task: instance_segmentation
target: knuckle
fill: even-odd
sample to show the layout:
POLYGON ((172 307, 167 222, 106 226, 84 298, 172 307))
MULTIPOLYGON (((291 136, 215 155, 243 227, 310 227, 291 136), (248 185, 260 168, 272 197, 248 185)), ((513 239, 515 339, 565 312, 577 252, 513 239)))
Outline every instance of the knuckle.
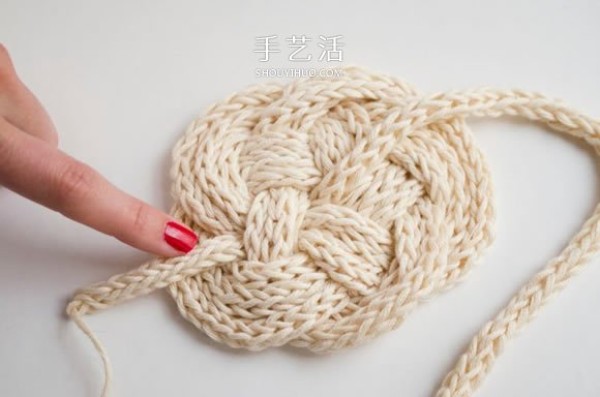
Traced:
POLYGON ((135 200, 132 205, 131 211, 132 217, 132 225, 133 229, 137 232, 142 232, 147 229, 151 215, 151 212, 149 206, 141 201, 135 200))
POLYGON ((64 206, 72 204, 84 199, 93 190, 97 177, 96 172, 86 165, 83 164, 76 161, 70 161, 59 174, 57 181, 56 191, 58 196, 58 203, 64 206))

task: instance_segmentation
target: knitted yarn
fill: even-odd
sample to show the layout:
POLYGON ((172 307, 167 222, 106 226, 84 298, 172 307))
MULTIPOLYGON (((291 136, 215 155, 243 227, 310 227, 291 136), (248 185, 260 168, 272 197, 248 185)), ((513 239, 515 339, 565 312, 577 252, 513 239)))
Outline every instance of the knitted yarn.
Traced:
MULTIPOLYGON (((422 95, 401 80, 355 68, 345 68, 343 77, 336 79, 312 78, 283 84, 271 83, 251 87, 215 105, 191 125, 173 150, 173 215, 201 234, 199 245, 187 255, 169 259, 157 258, 134 270, 78 291, 66 310, 99 349, 107 370, 106 395, 110 381, 110 365, 101 345, 80 317, 161 288, 168 288, 182 316, 213 339, 233 347, 254 350, 289 344, 317 351, 329 351, 356 345, 399 326, 411 310, 425 299, 461 281, 492 240, 494 215, 490 175, 485 161, 465 122, 466 117, 520 116, 585 140, 596 149, 600 149, 600 123, 542 95, 518 90, 479 90, 422 95)), ((563 251, 518 291, 507 306, 480 330, 440 386, 436 397, 471 396, 501 351, 505 341, 521 328, 599 247, 600 206, 563 251)))

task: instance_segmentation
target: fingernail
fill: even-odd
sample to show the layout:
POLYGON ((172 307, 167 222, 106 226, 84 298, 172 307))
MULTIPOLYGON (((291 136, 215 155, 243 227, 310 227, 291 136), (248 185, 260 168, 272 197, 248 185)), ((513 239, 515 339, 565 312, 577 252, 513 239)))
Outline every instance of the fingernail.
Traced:
POLYGON ((168 221, 164 231, 164 240, 172 247, 181 252, 187 253, 193 249, 198 243, 198 237, 193 231, 179 223, 171 221, 168 221))

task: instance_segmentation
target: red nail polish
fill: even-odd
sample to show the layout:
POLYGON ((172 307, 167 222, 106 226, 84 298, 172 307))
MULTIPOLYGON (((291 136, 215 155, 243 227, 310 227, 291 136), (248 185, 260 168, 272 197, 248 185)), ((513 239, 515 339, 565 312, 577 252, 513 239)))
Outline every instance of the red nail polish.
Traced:
POLYGON ((198 244, 198 237, 192 230, 176 222, 170 221, 166 225, 164 232, 164 240, 171 246, 177 250, 186 253, 192 250, 198 244))

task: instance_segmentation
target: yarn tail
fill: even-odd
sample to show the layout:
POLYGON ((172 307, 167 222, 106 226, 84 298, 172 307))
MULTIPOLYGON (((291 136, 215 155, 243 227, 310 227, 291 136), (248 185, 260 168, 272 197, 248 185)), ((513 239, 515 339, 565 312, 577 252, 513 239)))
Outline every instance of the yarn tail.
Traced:
POLYGON ((88 337, 102 360, 104 375, 104 380, 101 397, 109 397, 112 384, 112 367, 107 353, 105 348, 96 335, 78 313, 70 314, 71 318, 82 332, 88 337))

